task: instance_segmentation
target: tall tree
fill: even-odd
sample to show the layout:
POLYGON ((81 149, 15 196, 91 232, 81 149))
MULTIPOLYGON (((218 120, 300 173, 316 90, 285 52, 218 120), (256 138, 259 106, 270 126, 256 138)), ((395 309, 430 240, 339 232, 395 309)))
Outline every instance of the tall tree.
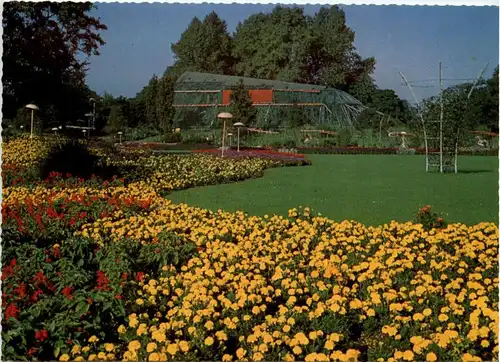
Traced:
POLYGON ((96 6, 89 2, 80 3, 68 2, 5 2, 3 12, 3 91, 4 95, 3 110, 4 117, 13 117, 17 109, 30 101, 35 103, 43 110, 54 109, 53 116, 58 119, 75 118, 89 106, 90 92, 84 83, 87 61, 82 59, 81 55, 99 55, 98 48, 105 43, 98 32, 108 28, 97 19, 87 14, 96 6))
POLYGON ((168 76, 164 76, 158 83, 156 98, 156 116, 158 123, 160 129, 165 133, 171 131, 173 126, 173 120, 174 110, 173 106, 174 92, 174 86, 175 82, 173 78, 168 76))
POLYGON ((145 102, 146 110, 146 118, 148 124, 156 127, 158 123, 157 120, 157 113, 156 109, 157 99, 158 79, 156 75, 153 75, 147 87, 144 91, 145 102))
POLYGON ((278 79, 288 81, 295 81, 299 79, 300 67, 306 54, 307 30, 308 24, 302 8, 294 8, 278 6, 269 14, 260 13, 251 16, 242 23, 238 24, 233 41, 233 55, 237 60, 236 73, 241 76, 269 79, 278 79))
POLYGON ((173 76, 178 76, 187 71, 195 71, 219 74, 232 74, 233 62, 231 54, 231 38, 228 32, 226 24, 214 11, 206 16, 202 23, 198 18, 194 18, 186 30, 183 32, 179 41, 171 46, 175 59, 174 65, 167 70, 167 74, 173 76))
POLYGON ((345 89, 351 84, 371 74, 374 70, 375 62, 373 58, 364 59, 357 53, 353 44, 354 40, 354 32, 347 27, 344 12, 336 6, 322 8, 313 18, 305 15, 302 8, 295 8, 277 6, 270 14, 258 14, 250 16, 247 20, 239 24, 234 35, 233 48, 233 54, 237 60, 236 71, 238 75, 269 79, 275 79, 305 83, 325 85, 338 88, 345 89))

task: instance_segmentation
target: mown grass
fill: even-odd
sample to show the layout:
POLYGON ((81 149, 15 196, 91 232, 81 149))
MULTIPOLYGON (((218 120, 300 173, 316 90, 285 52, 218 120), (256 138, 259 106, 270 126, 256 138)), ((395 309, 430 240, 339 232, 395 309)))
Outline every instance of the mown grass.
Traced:
POLYGON ((290 207, 308 206, 328 217, 337 220, 349 219, 370 225, 379 225, 393 220, 400 221, 411 221, 419 207, 428 204, 432 205, 435 211, 442 212, 447 221, 464 223, 468 225, 485 221, 498 222, 498 159, 494 157, 481 157, 465 156, 459 157, 459 174, 425 173, 425 160, 423 156, 372 155, 309 155, 314 165, 306 167, 292 167, 267 170, 263 178, 228 184, 196 188, 175 192, 168 196, 171 200, 214 210, 221 209, 228 211, 243 210, 251 215, 278 214, 285 214, 290 207))

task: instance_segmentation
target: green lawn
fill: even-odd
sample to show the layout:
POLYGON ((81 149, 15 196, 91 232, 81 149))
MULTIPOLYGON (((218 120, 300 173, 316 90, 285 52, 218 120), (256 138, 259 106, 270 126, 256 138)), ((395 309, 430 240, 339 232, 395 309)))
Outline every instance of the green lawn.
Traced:
POLYGON ((267 170, 263 178, 229 184, 195 188, 176 192, 168 196, 172 201, 215 210, 220 209, 228 211, 243 210, 251 215, 278 214, 285 215, 289 207, 308 206, 334 220, 355 220, 368 225, 379 225, 393 220, 400 221, 412 220, 418 208, 429 203, 438 212, 442 212, 447 220, 469 224, 475 224, 483 221, 498 222, 498 157, 464 156, 459 157, 459 174, 425 173, 425 160, 423 156, 372 155, 310 155, 313 166, 280 168, 267 170))

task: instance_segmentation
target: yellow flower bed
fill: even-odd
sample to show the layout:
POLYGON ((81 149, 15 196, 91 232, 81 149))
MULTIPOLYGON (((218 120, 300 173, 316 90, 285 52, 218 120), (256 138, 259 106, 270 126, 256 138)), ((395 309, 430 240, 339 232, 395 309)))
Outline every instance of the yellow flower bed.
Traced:
MULTIPOLYGON (((480 360, 467 353, 473 348, 498 352, 498 301, 495 294, 498 285, 497 268, 498 229, 495 224, 485 223, 469 227, 455 223, 444 230, 425 232, 420 225, 393 223, 378 227, 368 227, 352 222, 335 223, 323 217, 295 217, 298 210, 290 210, 291 220, 280 216, 263 218, 249 217, 241 213, 213 212, 163 201, 163 205, 148 215, 113 221, 99 220, 83 227, 81 233, 106 243, 129 237, 141 242, 150 242, 160 231, 171 231, 196 243, 203 250, 176 274, 165 266, 165 275, 142 284, 136 300, 137 312, 129 316, 129 325, 119 328, 129 348, 116 353, 125 360, 145 359, 152 360, 192 359, 200 355, 217 360, 264 360, 274 359, 318 361, 358 359, 361 352, 355 347, 362 344, 369 346, 371 353, 387 360, 435 360, 439 354, 451 359, 480 360), (357 335, 345 327, 353 324, 363 326, 364 331, 357 335), (154 315, 141 314, 142 308, 157 311, 154 315)), ((85 356, 104 351, 98 345, 85 356)))
POLYGON ((93 238, 103 245, 129 238, 141 243, 153 243, 160 232, 172 232, 198 245, 198 252, 179 271, 170 265, 163 266, 163 273, 156 280, 149 276, 138 285, 126 324, 118 327, 122 342, 112 344, 93 335, 85 346, 72 346, 59 360, 230 360, 343 361, 367 359, 379 361, 493 360, 498 357, 498 227, 491 222, 475 225, 451 224, 446 229, 425 231, 420 224, 394 222, 374 228, 350 221, 334 222, 324 217, 311 215, 309 209, 289 211, 287 216, 251 217, 241 212, 213 212, 170 202, 159 195, 158 190, 181 188, 201 184, 222 173, 229 179, 242 174, 262 171, 268 161, 237 161, 216 159, 210 156, 167 158, 154 158, 138 155, 136 162, 145 162, 145 170, 155 171, 141 181, 131 183, 126 187, 111 187, 104 191, 86 187, 62 189, 11 187, 4 190, 4 203, 22 203, 27 195, 40 202, 49 197, 57 199, 76 195, 134 197, 150 200, 153 206, 146 214, 126 217, 119 213, 83 226, 75 235, 93 238))
POLYGON ((2 151, 2 162, 5 164, 14 164, 24 168, 34 167, 39 161, 46 157, 51 148, 57 143, 57 140, 48 138, 34 136, 32 140, 28 135, 10 141, 3 144, 2 151))

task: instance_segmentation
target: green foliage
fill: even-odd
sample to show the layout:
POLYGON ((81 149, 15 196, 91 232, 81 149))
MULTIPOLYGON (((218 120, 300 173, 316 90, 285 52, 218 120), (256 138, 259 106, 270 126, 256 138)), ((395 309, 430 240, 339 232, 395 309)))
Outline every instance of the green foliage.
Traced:
POLYGON ((7 118, 14 117, 17 109, 29 102, 35 103, 40 109, 40 115, 47 127, 69 119, 74 119, 88 112, 90 91, 84 83, 87 61, 83 59, 93 54, 98 55, 98 47, 104 43, 99 32, 107 28, 98 19, 88 14, 96 7, 90 2, 75 3, 71 2, 7 2, 3 8, 3 92, 4 100, 3 116, 7 118))
POLYGON ((198 18, 194 18, 186 30, 182 33, 179 41, 172 45, 171 49, 175 56, 176 62, 173 67, 167 69, 166 74, 174 76, 178 76, 187 70, 220 74, 232 74, 233 60, 231 53, 231 38, 227 30, 227 25, 214 11, 206 16, 202 22, 198 18))
POLYGON ((159 81, 156 75, 153 75, 148 85, 144 91, 145 104, 146 110, 146 119, 148 124, 156 126, 158 125, 157 118, 157 103, 158 85, 159 81))
POLYGON ((248 91, 244 85, 243 80, 240 80, 236 86, 232 88, 231 101, 231 112, 233 116, 232 121, 233 123, 242 122, 247 126, 251 126, 255 120, 256 114, 256 109, 252 105, 252 101, 250 95, 248 91))
POLYGON ((107 125, 106 129, 107 128, 109 132, 117 132, 123 130, 124 127, 126 122, 125 123, 125 118, 123 112, 122 107, 118 105, 114 105, 110 107, 110 109, 109 116, 107 125))
POLYGON ((173 105, 174 93, 174 79, 165 75, 158 83, 157 91, 156 96, 156 119, 159 127, 165 134, 172 130, 174 109, 172 103, 173 105))
POLYGON ((431 205, 426 206, 421 208, 416 215, 415 222, 423 225, 424 230, 430 230, 436 228, 444 228, 448 225, 441 216, 436 213, 431 211, 431 205))
POLYGON ((354 135, 352 131, 351 130, 347 128, 342 128, 344 129, 339 130, 336 135, 337 141, 337 145, 340 146, 352 146, 353 144, 353 139, 354 135))

